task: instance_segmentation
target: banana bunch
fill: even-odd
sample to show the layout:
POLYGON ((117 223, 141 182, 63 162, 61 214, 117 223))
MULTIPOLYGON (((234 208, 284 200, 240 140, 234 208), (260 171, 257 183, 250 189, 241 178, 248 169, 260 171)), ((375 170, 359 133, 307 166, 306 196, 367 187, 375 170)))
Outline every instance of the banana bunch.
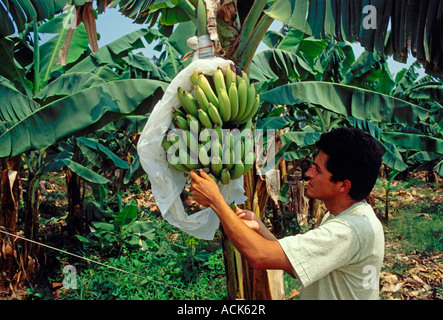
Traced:
POLYGON ((177 92, 181 107, 172 110, 172 122, 175 128, 169 130, 163 140, 162 144, 167 154, 167 160, 171 168, 183 172, 188 172, 193 169, 204 169, 217 182, 227 184, 232 180, 238 179, 252 168, 255 162, 254 139, 252 128, 252 118, 257 113, 260 103, 259 96, 245 72, 231 65, 224 69, 218 68, 212 78, 196 71, 191 75, 190 79, 193 84, 192 92, 179 88, 177 92))

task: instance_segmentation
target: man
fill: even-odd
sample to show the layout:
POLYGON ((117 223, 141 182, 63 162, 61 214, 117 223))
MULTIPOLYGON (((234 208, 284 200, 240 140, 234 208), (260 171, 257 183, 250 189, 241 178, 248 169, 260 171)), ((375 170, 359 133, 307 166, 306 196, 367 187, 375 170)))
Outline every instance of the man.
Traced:
POLYGON ((277 240, 261 221, 251 211, 239 209, 234 213, 223 199, 215 182, 204 172, 200 170, 200 176, 191 171, 193 197, 196 201, 205 206, 209 206, 216 212, 227 235, 236 248, 247 258, 253 268, 274 269, 282 269, 299 279, 302 285, 301 299, 378 299, 379 275, 384 253, 384 235, 382 227, 369 204, 364 200, 372 190, 378 175, 381 164, 381 153, 374 139, 360 130, 340 128, 322 135, 316 146, 319 152, 312 167, 306 174, 309 179, 307 193, 310 197, 323 200, 328 211, 319 227, 304 234, 300 234, 277 240))

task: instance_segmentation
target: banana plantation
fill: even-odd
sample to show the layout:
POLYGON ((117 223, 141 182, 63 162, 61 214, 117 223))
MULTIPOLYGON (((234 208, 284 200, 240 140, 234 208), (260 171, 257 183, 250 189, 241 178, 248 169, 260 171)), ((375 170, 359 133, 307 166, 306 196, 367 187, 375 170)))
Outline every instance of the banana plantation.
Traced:
POLYGON ((258 0, 252 1, 221 0, 0 0, 0 300, 178 300, 182 299, 203 300, 297 300, 300 283, 279 270, 254 270, 229 241, 213 212, 193 201, 188 171, 201 168, 210 174, 231 206, 252 210, 278 239, 317 228, 326 210, 321 201, 306 197, 306 173, 314 159, 315 145, 321 134, 341 127, 357 127, 374 137, 383 153, 383 163, 375 188, 367 200, 383 224, 386 241, 385 258, 380 279, 380 299, 443 300, 443 1, 258 0), (117 10, 140 28, 99 47, 100 30, 97 18, 111 10, 117 10), (388 60, 392 58, 405 66, 394 74, 388 60), (139 49, 150 47, 154 55, 146 57, 139 49), (363 50, 357 55, 356 44, 363 50))

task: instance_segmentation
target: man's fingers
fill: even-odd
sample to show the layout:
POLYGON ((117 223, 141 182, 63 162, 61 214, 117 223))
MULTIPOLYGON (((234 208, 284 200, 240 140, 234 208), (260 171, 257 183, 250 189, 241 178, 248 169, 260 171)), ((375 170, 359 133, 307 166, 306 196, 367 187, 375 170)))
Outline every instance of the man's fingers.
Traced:
POLYGON ((213 180, 212 179, 203 169, 200 169, 199 172, 200 176, 205 179, 207 180, 209 179, 213 180))
POLYGON ((189 172, 191 179, 196 179, 194 178, 198 175, 193 171, 195 170, 192 170, 189 172))

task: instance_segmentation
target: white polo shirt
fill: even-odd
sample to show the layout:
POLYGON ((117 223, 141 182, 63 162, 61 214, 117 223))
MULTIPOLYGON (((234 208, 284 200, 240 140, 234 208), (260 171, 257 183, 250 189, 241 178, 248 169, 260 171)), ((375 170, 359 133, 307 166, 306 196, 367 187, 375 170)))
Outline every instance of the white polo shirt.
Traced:
POLYGON ((310 300, 360 299, 364 300, 379 299, 379 276, 384 254, 384 234, 382 226, 371 207, 365 200, 355 204, 336 216, 327 213, 319 227, 304 234, 300 234, 283 238, 279 242, 293 267, 295 274, 302 284, 301 299, 310 300))

